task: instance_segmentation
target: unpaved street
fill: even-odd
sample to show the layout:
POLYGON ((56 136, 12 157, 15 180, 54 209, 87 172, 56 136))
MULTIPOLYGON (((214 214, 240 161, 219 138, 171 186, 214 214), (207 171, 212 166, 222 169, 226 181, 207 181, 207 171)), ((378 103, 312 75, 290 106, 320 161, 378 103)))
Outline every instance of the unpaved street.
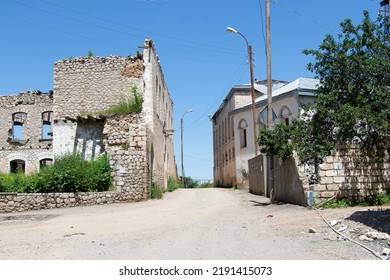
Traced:
MULTIPOLYGON (((368 251, 348 241, 338 240, 337 236, 325 224, 316 211, 288 204, 269 205, 267 198, 253 195, 244 191, 227 189, 180 189, 165 195, 163 199, 134 203, 47 210, 11 214, 0 214, 0 259, 88 259, 92 260, 153 259, 269 259, 298 259, 302 260, 317 259, 376 259, 368 251), (315 228, 317 233, 309 233, 309 227, 315 228)), ((324 216, 333 219, 348 215, 348 209, 340 210, 323 210, 324 216)))

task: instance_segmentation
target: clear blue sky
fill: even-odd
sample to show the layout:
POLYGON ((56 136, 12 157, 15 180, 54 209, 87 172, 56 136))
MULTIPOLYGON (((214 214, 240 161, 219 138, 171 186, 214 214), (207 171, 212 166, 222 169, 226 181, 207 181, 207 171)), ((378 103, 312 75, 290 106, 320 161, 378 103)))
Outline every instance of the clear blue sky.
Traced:
MULTIPOLYGON (((146 37, 154 40, 171 96, 174 102, 174 119, 176 160, 180 175, 180 118, 186 110, 193 109, 192 113, 186 114, 184 120, 184 158, 186 175, 199 179, 212 179, 213 175, 212 127, 207 115, 213 115, 232 86, 249 82, 249 67, 247 63, 245 42, 241 37, 224 31, 229 25, 245 35, 255 52, 255 78, 266 79, 265 49, 263 36, 265 0, 101 0, 0 0, 0 94, 14 94, 21 91, 38 89, 42 91, 52 90, 53 84, 53 65, 56 61, 71 57, 86 56, 90 49, 95 56, 122 55, 136 54, 137 47, 142 45, 146 37)), ((348 17, 356 23, 361 23, 363 10, 368 10, 374 19, 377 15, 380 1, 362 0, 277 0, 272 2, 271 13, 272 74, 274 79, 291 81, 301 76, 314 77, 305 68, 311 58, 302 54, 303 49, 317 49, 327 32, 336 35, 340 32, 339 23, 348 17)))

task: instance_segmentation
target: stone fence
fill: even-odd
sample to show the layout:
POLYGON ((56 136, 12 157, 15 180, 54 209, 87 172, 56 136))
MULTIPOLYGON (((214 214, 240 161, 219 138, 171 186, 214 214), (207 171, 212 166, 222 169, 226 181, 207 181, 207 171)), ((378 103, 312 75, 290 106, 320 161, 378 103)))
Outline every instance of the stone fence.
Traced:
POLYGON ((346 149, 342 147, 332 152, 330 156, 325 157, 324 163, 319 166, 319 183, 310 186, 310 190, 313 191, 313 198, 317 201, 322 201, 336 195, 339 198, 349 198, 357 200, 375 195, 381 192, 390 191, 390 163, 387 162, 381 163, 376 162, 372 157, 359 157, 357 149, 346 149))
POLYGON ((81 193, 0 193, 0 213, 20 212, 34 210, 82 206, 108 204, 122 202, 134 202, 144 200, 144 196, 137 196, 131 193, 117 192, 85 192, 81 193))

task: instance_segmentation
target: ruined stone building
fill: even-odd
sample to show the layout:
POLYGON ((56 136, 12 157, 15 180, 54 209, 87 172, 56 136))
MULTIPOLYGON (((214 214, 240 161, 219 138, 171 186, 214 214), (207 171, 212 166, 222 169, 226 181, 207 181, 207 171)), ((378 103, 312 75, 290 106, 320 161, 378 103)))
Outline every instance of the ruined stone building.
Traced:
POLYGON ((0 172, 4 173, 13 172, 24 172, 29 173, 37 170, 41 167, 51 163, 53 161, 52 138, 53 93, 43 93, 39 91, 27 91, 22 92, 17 95, 4 96, 0 96, 0 172))
POLYGON ((69 153, 80 153, 84 159, 93 159, 102 154, 107 154, 113 169, 114 184, 117 192, 126 193, 126 200, 142 200, 150 197, 150 187, 152 182, 162 187, 166 186, 169 177, 177 178, 177 172, 174 154, 173 131, 173 103, 170 96, 153 42, 145 39, 142 53, 134 57, 111 56, 107 57, 81 57, 57 61, 54 66, 54 91, 47 94, 36 91, 25 92, 15 95, 0 97, 0 172, 4 173, 21 171, 27 173, 38 171, 40 167, 49 164, 59 156, 69 153), (131 90, 134 86, 142 93, 144 101, 141 114, 119 115, 106 115, 99 113, 108 108, 131 96, 131 90))

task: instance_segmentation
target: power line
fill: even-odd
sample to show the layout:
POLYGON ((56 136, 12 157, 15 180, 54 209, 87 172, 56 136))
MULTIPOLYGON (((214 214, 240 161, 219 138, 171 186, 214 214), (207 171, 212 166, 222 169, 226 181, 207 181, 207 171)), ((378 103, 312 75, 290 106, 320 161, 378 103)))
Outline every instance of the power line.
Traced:
MULTIPOLYGON (((87 13, 79 11, 62 5, 57 4, 47 0, 39 0, 42 2, 61 8, 72 12, 78 14, 86 16, 108 23, 123 27, 132 29, 138 32, 153 34, 160 37, 164 37, 168 39, 174 40, 186 43, 193 45, 197 45, 214 49, 213 51, 217 50, 219 51, 223 50, 231 52, 239 53, 243 52, 241 50, 223 47, 221 46, 216 46, 204 43, 188 40, 186 40, 168 35, 154 32, 143 29, 138 28, 125 24, 110 20, 100 17, 87 13)), ((192 47, 193 49, 193 46, 186 46, 188 47, 192 47)), ((12 0, 10 1, 14 1, 16 0, 12 0)))
MULTIPOLYGON (((7 15, 0 12, 0 16, 17 21, 23 22, 32 25, 42 28, 43 28, 60 33, 89 40, 98 42, 113 46, 119 47, 121 48, 128 49, 128 46, 106 41, 88 36, 82 35, 78 33, 75 33, 67 31, 53 27, 44 25, 38 23, 23 19, 7 15)), ((192 57, 184 57, 163 53, 159 53, 160 57, 164 56, 174 58, 198 62, 206 63, 219 64, 233 65, 237 65, 240 63, 233 63, 220 61, 206 60, 197 59, 192 57)))
POLYGON ((229 80, 228 81, 228 82, 221 92, 210 107, 197 119, 193 122, 188 125, 187 127, 191 129, 192 129, 198 126, 199 121, 204 120, 201 124, 208 120, 208 118, 206 119, 204 118, 210 111, 212 109, 219 103, 220 103, 222 99, 226 94, 226 93, 231 86, 234 81, 238 79, 238 78, 242 76, 244 69, 244 67, 246 63, 241 63, 240 65, 229 80))
POLYGON ((265 54, 266 56, 266 40, 264 28, 264 19, 263 15, 264 15, 263 7, 261 1, 263 0, 258 0, 260 11, 261 24, 262 36, 264 44, 264 48, 265 54))
POLYGON ((283 3, 282 3, 278 0, 273 0, 273 3, 281 5, 283 7, 293 13, 301 17, 306 20, 319 26, 331 32, 333 32, 334 31, 330 28, 308 17, 302 13, 290 7, 283 3))
POLYGON ((52 27, 47 26, 33 22, 29 21, 24 19, 18 18, 1 13, 0 12, 0 16, 17 21, 23 22, 28 24, 36 26, 61 33, 86 39, 90 40, 95 41, 106 44, 123 48, 128 48, 128 46, 126 46, 110 42, 94 38, 87 36, 81 35, 77 33, 74 33, 62 30, 52 27))
MULTIPOLYGON (((180 41, 191 45, 184 45, 176 43, 159 40, 158 39, 159 43, 163 43, 182 47, 195 49, 215 52, 217 50, 220 52, 237 53, 241 51, 235 49, 225 48, 221 46, 215 46, 207 44, 190 41, 181 39, 144 30, 136 28, 99 17, 82 12, 77 11, 70 8, 65 7, 61 5, 51 3, 50 1, 40 0, 42 1, 64 9, 69 10, 75 13, 87 16, 109 23, 113 24, 140 32, 152 34, 156 34, 158 36, 167 38, 173 40, 180 41)), ((144 35, 139 35, 125 31, 110 28, 97 24, 71 17, 56 13, 29 5, 16 0, 7 0, 19 5, 53 16, 73 21, 112 32, 118 33, 124 35, 128 35, 141 38, 144 38, 144 35)))

